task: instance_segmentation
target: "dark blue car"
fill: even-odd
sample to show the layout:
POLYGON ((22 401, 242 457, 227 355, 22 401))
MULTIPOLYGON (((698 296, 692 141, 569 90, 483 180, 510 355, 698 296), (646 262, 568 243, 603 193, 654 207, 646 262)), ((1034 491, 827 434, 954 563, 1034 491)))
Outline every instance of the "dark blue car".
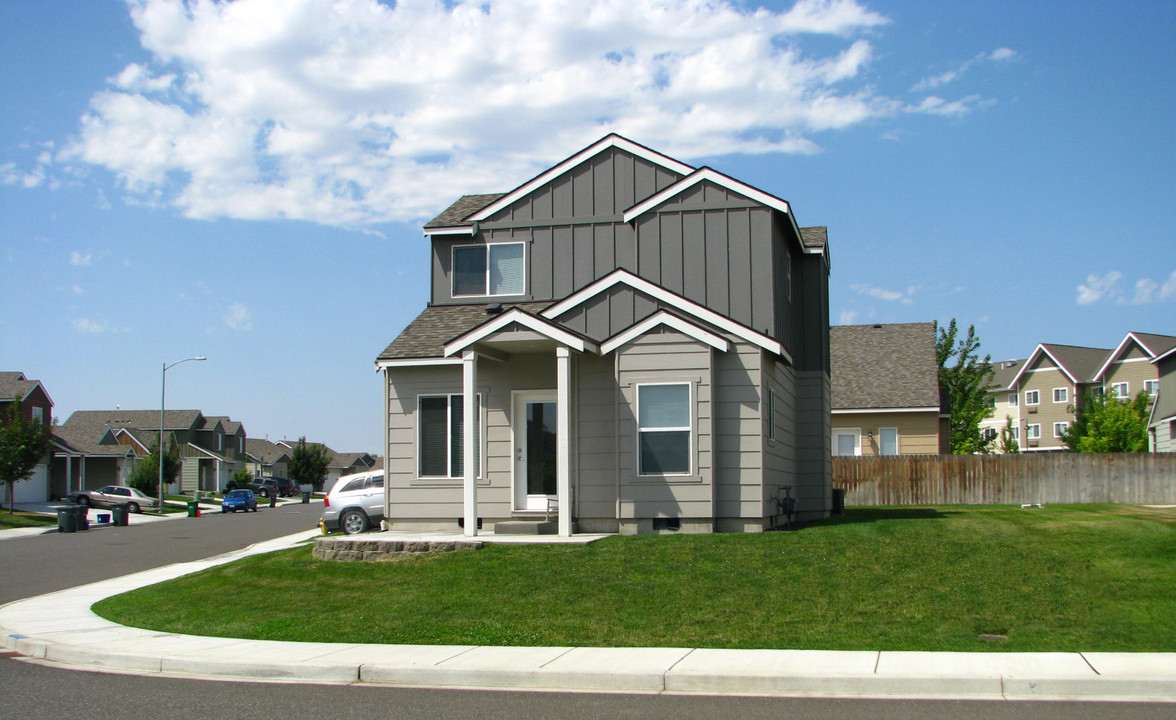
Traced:
POLYGON ((224 497, 222 503, 222 513, 240 510, 257 512, 257 501, 256 497, 252 491, 247 489, 236 489, 227 493, 224 497))

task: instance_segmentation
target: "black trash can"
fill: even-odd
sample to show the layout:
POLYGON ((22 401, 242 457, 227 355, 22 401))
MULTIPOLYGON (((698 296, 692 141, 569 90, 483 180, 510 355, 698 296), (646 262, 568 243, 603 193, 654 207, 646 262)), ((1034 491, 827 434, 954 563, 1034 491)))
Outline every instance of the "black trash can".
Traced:
POLYGON ((75 528, 78 531, 87 531, 89 526, 88 517, 88 513, 89 507, 80 505, 74 508, 75 528))
POLYGON ((841 488, 833 488, 832 493, 832 507, 831 514, 834 516, 842 516, 845 512, 845 489, 841 488))
POLYGON ((307 505, 310 501, 311 491, 307 490, 301 492, 302 498, 302 503, 307 505))
POLYGON ((129 513, 130 515, 129 504, 122 503, 124 504, 117 504, 112 507, 113 519, 113 526, 129 526, 129 513))
POLYGON ((75 507, 57 508, 57 518, 58 532, 63 533, 72 533, 76 532, 76 516, 74 512, 75 507))

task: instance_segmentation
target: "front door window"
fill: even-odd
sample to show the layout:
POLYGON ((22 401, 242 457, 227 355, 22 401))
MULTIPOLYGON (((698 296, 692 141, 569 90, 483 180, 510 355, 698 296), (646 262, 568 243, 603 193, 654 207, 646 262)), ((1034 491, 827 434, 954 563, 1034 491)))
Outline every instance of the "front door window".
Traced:
POLYGON ((514 404, 515 467, 514 478, 515 510, 547 511, 549 499, 557 496, 557 405, 553 391, 528 391, 515 394, 514 404))

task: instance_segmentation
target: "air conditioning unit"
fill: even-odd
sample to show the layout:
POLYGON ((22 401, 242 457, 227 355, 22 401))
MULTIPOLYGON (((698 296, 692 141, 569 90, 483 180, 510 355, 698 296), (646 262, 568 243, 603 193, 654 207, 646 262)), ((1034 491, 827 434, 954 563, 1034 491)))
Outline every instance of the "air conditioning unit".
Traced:
POLYGON ((1028 413, 1033 414, 1038 412, 1038 407, 1034 406, 1029 406, 1028 409, 1028 413))

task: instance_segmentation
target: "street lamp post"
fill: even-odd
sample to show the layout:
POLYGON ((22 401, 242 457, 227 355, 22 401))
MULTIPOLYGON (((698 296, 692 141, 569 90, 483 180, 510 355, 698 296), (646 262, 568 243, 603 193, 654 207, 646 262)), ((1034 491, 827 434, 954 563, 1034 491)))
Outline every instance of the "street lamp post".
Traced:
POLYGON ((170 364, 163 363, 161 387, 161 399, 160 428, 158 448, 159 492, 159 510, 162 514, 164 507, 164 464, 165 452, 164 429, 164 420, 166 389, 166 371, 181 363, 192 361, 203 361, 208 359, 204 356, 196 356, 170 364))

